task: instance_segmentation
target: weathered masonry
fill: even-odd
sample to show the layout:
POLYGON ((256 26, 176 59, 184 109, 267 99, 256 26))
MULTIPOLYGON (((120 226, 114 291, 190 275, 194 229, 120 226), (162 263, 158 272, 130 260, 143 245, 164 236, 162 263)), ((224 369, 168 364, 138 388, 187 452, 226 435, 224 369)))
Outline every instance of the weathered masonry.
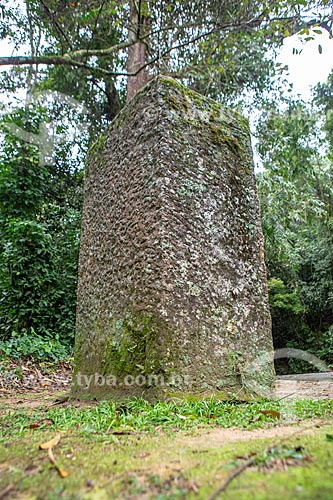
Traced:
POLYGON ((134 395, 148 398, 226 396, 239 390, 271 386, 274 374, 271 356, 273 350, 261 229, 248 125, 242 117, 187 89, 169 78, 159 77, 142 89, 113 122, 107 137, 101 138, 91 151, 87 169, 79 271, 76 349, 73 394, 81 397, 121 399, 134 395), (253 359, 260 363, 254 370, 253 359))

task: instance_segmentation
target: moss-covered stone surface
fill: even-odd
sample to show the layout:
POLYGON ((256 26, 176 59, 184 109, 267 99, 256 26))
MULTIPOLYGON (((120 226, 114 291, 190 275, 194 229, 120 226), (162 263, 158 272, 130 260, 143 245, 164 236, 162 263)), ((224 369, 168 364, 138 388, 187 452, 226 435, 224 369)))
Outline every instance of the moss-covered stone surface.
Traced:
POLYGON ((93 146, 87 168, 79 273, 77 329, 73 395, 87 398, 104 397, 122 399, 135 395, 158 399, 176 395, 204 397, 221 393, 228 394, 256 387, 269 387, 273 380, 273 365, 269 354, 258 369, 253 369, 252 360, 273 350, 263 254, 263 245, 248 126, 242 117, 187 89, 169 78, 159 77, 148 84, 115 119, 107 136, 93 146))

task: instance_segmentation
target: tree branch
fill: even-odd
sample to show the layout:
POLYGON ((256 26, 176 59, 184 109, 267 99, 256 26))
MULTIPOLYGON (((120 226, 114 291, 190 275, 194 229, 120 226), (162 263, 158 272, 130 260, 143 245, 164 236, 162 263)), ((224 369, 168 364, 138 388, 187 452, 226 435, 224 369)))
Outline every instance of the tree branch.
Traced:
POLYGON ((70 48, 72 48, 72 45, 66 34, 62 28, 59 24, 53 13, 45 3, 43 0, 39 0, 44 10, 49 17, 56 30, 64 39, 67 43, 70 48))
POLYGON ((107 56, 112 54, 120 50, 126 49, 131 46, 135 42, 124 41, 126 42, 121 42, 106 49, 84 49, 71 52, 64 54, 64 57, 69 57, 72 59, 78 59, 90 57, 94 56, 99 57, 107 56))
MULTIPOLYGON (((139 68, 135 72, 117 71, 111 71, 100 67, 92 66, 79 60, 85 58, 93 56, 100 57, 107 56, 116 52, 127 48, 133 45, 134 41, 127 41, 121 42, 106 49, 94 49, 90 50, 84 49, 65 54, 61 56, 54 55, 33 57, 24 56, 0 57, 0 66, 12 66, 42 64, 49 65, 64 65, 81 68, 85 69, 93 73, 98 73, 109 76, 123 76, 127 77, 132 76, 136 76, 140 71, 153 64, 170 53, 174 51, 193 44, 201 39, 205 38, 220 30, 224 31, 228 29, 240 29, 248 27, 256 27, 264 22, 271 23, 277 21, 287 22, 300 21, 297 17, 291 17, 266 19, 260 16, 259 17, 242 23, 216 24, 209 30, 196 36, 191 39, 170 47, 156 57, 152 57, 146 64, 139 68)), ((326 29, 330 29, 328 23, 333 20, 333 15, 326 19, 325 23, 319 20, 304 21, 302 26, 311 27, 316 25, 326 29)), ((142 42, 147 36, 143 36, 139 38, 142 42)))
POLYGON ((127 76, 127 72, 119 72, 109 71, 104 69, 100 67, 95 67, 85 63, 71 59, 69 56, 65 55, 63 56, 52 55, 48 56, 37 56, 33 57, 25 56, 0 57, 0 66, 9 66, 38 65, 44 64, 45 65, 62 65, 76 67, 85 69, 89 71, 104 74, 110 76, 127 76))
POLYGON ((72 59, 66 55, 62 56, 51 55, 49 56, 44 56, 32 57, 26 56, 0 57, 0 66, 15 66, 32 65, 36 64, 41 65, 65 65, 84 69, 92 73, 100 73, 100 74, 114 77, 119 76, 136 76, 140 71, 153 62, 152 60, 136 71, 131 73, 124 71, 110 71, 98 66, 94 66, 78 61, 72 59))

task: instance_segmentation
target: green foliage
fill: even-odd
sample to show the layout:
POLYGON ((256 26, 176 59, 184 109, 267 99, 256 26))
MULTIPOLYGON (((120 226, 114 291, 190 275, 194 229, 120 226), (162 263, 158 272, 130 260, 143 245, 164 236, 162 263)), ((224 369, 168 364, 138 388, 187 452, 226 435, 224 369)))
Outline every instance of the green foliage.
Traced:
MULTIPOLYGON (((272 318, 272 330, 275 349, 288 347, 305 348, 306 339, 311 332, 304 320, 304 313, 305 309, 301 301, 299 293, 295 287, 287 286, 281 279, 271 278, 269 281, 269 294, 270 310, 272 318)), ((298 360, 290 359, 277 359, 275 363, 277 371, 282 373, 287 372, 292 368, 292 371, 299 372, 308 371, 309 367, 308 364, 298 360)), ((309 345, 307 345, 305 350, 309 350, 309 345)))
MULTIPOLYGON (((66 251, 62 246, 62 242, 56 241, 43 225, 32 221, 23 221, 15 219, 7 223, 4 233, 4 247, 1 256, 2 267, 0 289, 1 296, 0 311, 2 317, 1 332, 1 338, 9 338, 12 331, 24 331, 33 328, 41 335, 50 335, 61 334, 61 341, 70 348, 73 341, 75 304, 76 264, 77 247, 72 249, 71 257, 73 262, 62 260, 66 251), (68 268, 63 269, 67 263, 68 268)), ((67 245, 66 240, 63 245, 67 245)))
POLYGON ((49 293, 55 285, 57 279, 56 270, 54 266, 54 249, 51 236, 42 225, 32 221, 25 221, 14 219, 8 222, 4 230, 4 248, 2 254, 3 275, 1 285, 1 302, 4 319, 2 326, 3 331, 10 333, 11 329, 19 327, 28 328, 36 324, 41 324, 52 320, 53 312, 49 307, 50 298, 49 293))
POLYGON ((295 461, 301 463, 304 459, 306 460, 308 456, 303 448, 299 446, 297 447, 292 447, 285 445, 279 445, 273 447, 258 455, 254 461, 254 465, 260 467, 260 468, 265 467, 269 468, 270 465, 275 463, 276 459, 289 460, 295 461))
MULTIPOLYGON (((275 347, 294 347, 314 353, 327 363, 332 364, 331 326, 333 321, 333 298, 332 209, 332 167, 330 157, 325 155, 325 148, 315 114, 302 103, 294 103, 285 112, 278 112, 274 107, 261 122, 259 129, 260 139, 259 149, 266 170, 258 176, 267 266, 269 277, 269 290, 275 347)), ((284 361, 277 361, 278 370, 283 370, 308 371, 309 365, 297 360, 289 360, 287 367, 284 361)))
POLYGON ((55 162, 46 163, 42 154, 43 138, 39 141, 40 128, 47 118, 41 108, 27 111, 21 110, 4 117, 2 125, 4 132, 0 160, 0 329, 1 350, 4 354, 15 356, 19 354, 40 359, 60 359, 72 349, 74 336, 77 264, 79 240, 82 175, 75 169, 71 169, 71 160, 68 156, 68 147, 61 148, 59 144, 56 150, 57 158, 55 162), (37 138, 37 144, 30 143, 37 138))
POLYGON ((2 358, 6 359, 8 357, 17 359, 23 357, 27 357, 41 361, 50 360, 53 362, 58 362, 64 359, 68 358, 68 351, 59 338, 58 334, 52 337, 45 336, 45 337, 37 335, 32 326, 29 330, 21 330, 21 333, 13 332, 8 340, 2 341, 0 339, 0 359, 2 358))
POLYGON ((316 353, 321 359, 325 359, 328 364, 332 367, 333 367, 333 325, 332 325, 321 335, 320 342, 320 343, 316 352, 316 353))
POLYGON ((330 158, 332 158, 333 152, 333 72, 331 72, 326 83, 321 83, 317 85, 315 95, 315 101, 319 108, 324 119, 324 130, 329 144, 330 154, 330 158))
POLYGON ((268 283, 269 289, 269 299, 271 312, 274 316, 274 311, 280 310, 297 315, 304 312, 304 307, 301 303, 299 295, 294 291, 289 290, 282 280, 273 278, 271 278, 268 283))

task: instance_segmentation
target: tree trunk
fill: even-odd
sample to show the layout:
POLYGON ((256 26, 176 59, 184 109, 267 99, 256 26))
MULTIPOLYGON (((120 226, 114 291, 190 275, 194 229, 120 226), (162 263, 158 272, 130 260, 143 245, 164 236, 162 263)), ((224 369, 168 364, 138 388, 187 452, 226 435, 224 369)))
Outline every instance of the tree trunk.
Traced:
POLYGON ((147 46, 146 42, 139 39, 148 33, 150 28, 150 18, 148 15, 148 7, 146 1, 139 1, 137 4, 134 0, 130 0, 130 13, 129 36, 129 41, 135 42, 128 49, 127 69, 128 73, 134 73, 134 76, 129 76, 127 84, 127 102, 131 100, 135 95, 148 81, 149 76, 148 73, 144 67, 147 60, 147 46))

